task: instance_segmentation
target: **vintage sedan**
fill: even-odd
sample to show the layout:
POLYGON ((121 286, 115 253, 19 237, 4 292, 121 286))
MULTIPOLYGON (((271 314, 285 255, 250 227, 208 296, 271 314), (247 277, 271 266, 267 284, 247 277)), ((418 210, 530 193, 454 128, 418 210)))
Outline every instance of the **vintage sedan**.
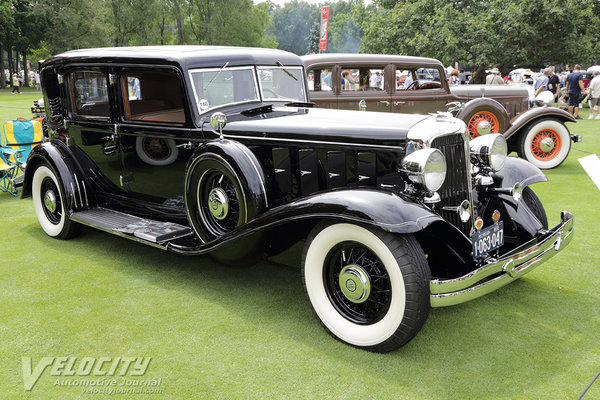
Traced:
POLYGON ((515 151, 521 156, 540 168, 545 169, 557 167, 565 160, 569 153, 572 141, 580 140, 579 136, 571 135, 564 123, 576 121, 573 116, 561 109, 543 106, 533 99, 533 90, 524 86, 492 85, 463 85, 449 87, 443 65, 437 60, 429 58, 389 55, 351 54, 316 54, 302 57, 310 80, 311 98, 319 107, 345 109, 376 111, 423 114, 440 111, 450 111, 465 122, 472 138, 488 133, 502 133, 507 140, 510 152, 515 151))
POLYGON ((564 211, 557 226, 549 228, 543 205, 529 185, 547 180, 541 170, 524 160, 506 157, 505 137, 495 133, 470 140, 464 123, 445 112, 432 115, 377 113, 310 108, 305 70, 299 57, 279 50, 220 47, 178 46, 76 50, 58 55, 40 64, 50 140, 35 148, 28 159, 22 197, 31 197, 41 228, 51 237, 65 240, 81 233, 83 224, 160 249, 187 255, 209 254, 224 262, 248 265, 257 257, 276 254, 304 239, 302 273, 309 302, 327 331, 342 342, 372 351, 387 352, 404 345, 420 331, 431 307, 449 306, 477 298, 519 278, 564 249, 573 236, 574 216, 564 211))

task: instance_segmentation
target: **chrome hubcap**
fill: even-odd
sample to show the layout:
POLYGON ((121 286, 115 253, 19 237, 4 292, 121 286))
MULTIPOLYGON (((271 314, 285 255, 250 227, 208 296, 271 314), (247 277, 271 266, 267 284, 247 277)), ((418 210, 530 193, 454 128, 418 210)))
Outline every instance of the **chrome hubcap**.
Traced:
POLYGON ((210 192, 208 198, 208 203, 209 209, 214 218, 218 220, 222 220, 226 218, 228 214, 229 208, 229 201, 228 197, 226 193, 223 189, 219 188, 213 188, 210 192))
POLYGON ((44 200, 44 205, 48 211, 54 213, 56 210, 57 205, 56 200, 56 196, 53 190, 48 190, 44 195, 43 202, 44 200))
POLYGON ((342 292, 347 299, 355 303, 361 303, 367 300, 370 294, 371 288, 371 283, 367 272, 362 268, 356 265, 348 265, 341 270, 339 277, 339 284, 342 292))
POLYGON ((491 124, 487 120, 483 120, 479 122, 477 126, 477 132, 481 135, 485 135, 490 133, 492 128, 491 124))
POLYGON ((549 152, 553 150, 555 145, 553 140, 550 138, 544 138, 540 143, 540 149, 544 152, 549 152))

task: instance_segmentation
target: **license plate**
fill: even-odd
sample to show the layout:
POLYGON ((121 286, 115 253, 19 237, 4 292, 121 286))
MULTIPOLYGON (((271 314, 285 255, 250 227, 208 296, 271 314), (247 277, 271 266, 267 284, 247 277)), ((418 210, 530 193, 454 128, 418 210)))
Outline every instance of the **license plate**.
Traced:
POLYGON ((499 222, 478 232, 475 232, 472 238, 473 258, 476 259, 500 247, 504 244, 504 239, 503 222, 499 220, 499 222))

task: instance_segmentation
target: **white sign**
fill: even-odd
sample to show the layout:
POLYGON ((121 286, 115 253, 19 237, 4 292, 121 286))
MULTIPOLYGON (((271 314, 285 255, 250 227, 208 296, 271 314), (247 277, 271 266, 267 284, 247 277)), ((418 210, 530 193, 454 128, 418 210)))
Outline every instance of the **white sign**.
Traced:
POLYGON ((600 160, 596 154, 593 154, 588 156, 577 159, 581 165, 597 187, 600 191, 600 160))

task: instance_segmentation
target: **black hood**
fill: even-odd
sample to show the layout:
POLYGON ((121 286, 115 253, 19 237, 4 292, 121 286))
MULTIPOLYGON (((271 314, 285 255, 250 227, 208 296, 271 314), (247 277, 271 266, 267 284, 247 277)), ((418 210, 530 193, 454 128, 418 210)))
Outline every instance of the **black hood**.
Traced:
POLYGON ((274 107, 272 111, 250 116, 240 115, 231 117, 224 130, 225 135, 246 135, 265 138, 273 138, 355 143, 387 145, 400 145, 404 143, 409 129, 419 122, 431 117, 425 115, 401 114, 322 109, 284 107, 274 107))

